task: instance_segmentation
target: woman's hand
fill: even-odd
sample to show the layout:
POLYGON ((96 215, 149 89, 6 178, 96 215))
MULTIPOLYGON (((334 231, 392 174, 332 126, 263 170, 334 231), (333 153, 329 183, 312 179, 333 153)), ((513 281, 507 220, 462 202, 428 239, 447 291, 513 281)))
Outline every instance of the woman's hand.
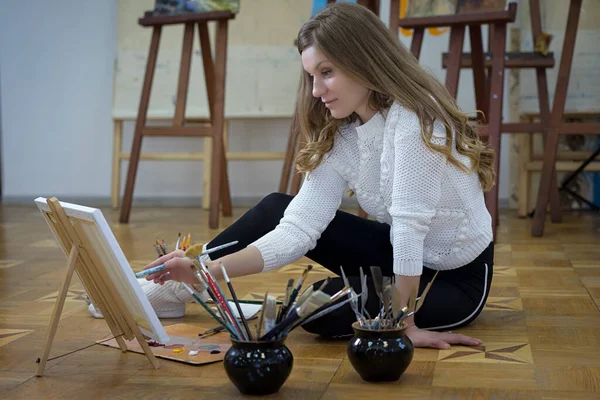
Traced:
POLYGON ((162 270, 151 274, 146 277, 148 281, 152 280, 155 283, 162 285, 169 280, 173 280, 190 284, 196 284, 200 283, 195 276, 191 267, 193 264, 192 260, 184 258, 185 251, 177 250, 161 257, 144 267, 145 270, 159 265, 164 264, 165 268, 162 270))
POLYGON ((452 344, 456 344, 470 346, 480 345, 483 341, 460 334, 454 334, 450 332, 437 332, 424 330, 419 328, 415 325, 414 325, 406 329, 406 333, 413 343, 414 347, 422 347, 442 349, 444 350, 450 348, 452 344))

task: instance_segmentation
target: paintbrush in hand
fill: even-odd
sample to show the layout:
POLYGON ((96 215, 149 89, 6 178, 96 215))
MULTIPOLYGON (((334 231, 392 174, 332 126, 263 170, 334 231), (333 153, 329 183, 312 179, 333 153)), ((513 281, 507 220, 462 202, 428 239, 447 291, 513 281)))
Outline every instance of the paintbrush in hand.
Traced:
POLYGON ((254 340, 253 339, 251 332, 249 328, 245 317, 243 313, 237 297, 232 284, 227 273, 223 263, 220 263, 221 270, 224 278, 231 294, 235 304, 244 328, 247 334, 250 341, 254 340))

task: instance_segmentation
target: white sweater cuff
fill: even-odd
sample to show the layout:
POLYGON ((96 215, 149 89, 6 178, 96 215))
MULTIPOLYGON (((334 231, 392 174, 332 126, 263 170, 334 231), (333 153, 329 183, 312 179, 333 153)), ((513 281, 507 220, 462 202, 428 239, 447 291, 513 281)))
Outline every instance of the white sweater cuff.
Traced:
POLYGON ((247 246, 253 246, 257 248, 261 254, 262 258, 264 262, 264 266, 262 272, 265 272, 276 269, 280 267, 279 262, 278 264, 277 254, 274 248, 271 244, 269 240, 263 236, 254 242, 247 246))
POLYGON ((422 274, 423 266, 422 260, 406 260, 394 259, 393 269, 395 274, 407 276, 419 276, 422 274))

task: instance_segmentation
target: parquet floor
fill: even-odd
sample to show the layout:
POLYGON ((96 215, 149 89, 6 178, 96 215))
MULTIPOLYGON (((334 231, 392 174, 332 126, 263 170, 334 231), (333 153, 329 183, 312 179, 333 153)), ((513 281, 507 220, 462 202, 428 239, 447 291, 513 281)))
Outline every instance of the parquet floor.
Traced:
MULTIPOLYGON (((346 356, 345 341, 323 341, 297 328, 286 342, 296 358, 292 374, 280 392, 272 397, 286 399, 362 399, 376 395, 389 399, 600 399, 600 214, 565 213, 563 224, 548 224, 544 238, 530 237, 530 221, 517 219, 514 212, 506 211, 501 217, 496 249, 495 274, 489 300, 480 318, 462 332, 481 338, 485 344, 476 349, 456 347, 446 351, 417 349, 413 362, 400 381, 390 384, 369 384, 362 381, 352 368, 346 356)), ((44 377, 35 378, 36 358, 40 356, 56 293, 64 276, 66 260, 33 203, 31 207, 0 206, 0 399, 182 398, 225 399, 241 397, 226 376, 221 363, 197 367, 161 359, 161 369, 154 370, 144 356, 97 345, 49 362, 44 377)), ((178 232, 192 232, 192 242, 206 241, 218 233, 207 229, 207 213, 196 208, 165 209, 133 208, 129 225, 119 225, 116 211, 102 210, 135 271, 155 257, 152 241, 158 236, 172 243, 178 232)), ((105 323, 88 315, 81 285, 76 281, 71 287, 50 357, 92 344, 111 333, 105 323)), ((299 277, 298 264, 277 271, 233 280, 239 295, 247 297, 283 291, 286 279, 299 277)), ((212 327, 214 323, 198 305, 189 304, 184 319, 162 321, 165 325, 184 322, 212 327)), ((323 269, 318 269, 309 275, 311 282, 327 276, 323 269)), ((237 209, 233 219, 245 210, 237 209)), ((224 219, 223 224, 231 223, 232 219, 224 219)))

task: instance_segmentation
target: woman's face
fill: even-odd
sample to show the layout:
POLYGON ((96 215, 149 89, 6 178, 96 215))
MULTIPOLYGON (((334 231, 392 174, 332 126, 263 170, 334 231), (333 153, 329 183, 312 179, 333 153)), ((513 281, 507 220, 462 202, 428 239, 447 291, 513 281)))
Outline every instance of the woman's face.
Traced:
POLYGON ((342 119, 356 112, 364 123, 367 121, 376 113, 368 107, 369 89, 365 87, 344 73, 330 62, 318 48, 311 46, 303 51, 301 57, 304 70, 311 76, 313 83, 312 95, 316 98, 320 99, 330 111, 333 117, 337 119, 342 119))

